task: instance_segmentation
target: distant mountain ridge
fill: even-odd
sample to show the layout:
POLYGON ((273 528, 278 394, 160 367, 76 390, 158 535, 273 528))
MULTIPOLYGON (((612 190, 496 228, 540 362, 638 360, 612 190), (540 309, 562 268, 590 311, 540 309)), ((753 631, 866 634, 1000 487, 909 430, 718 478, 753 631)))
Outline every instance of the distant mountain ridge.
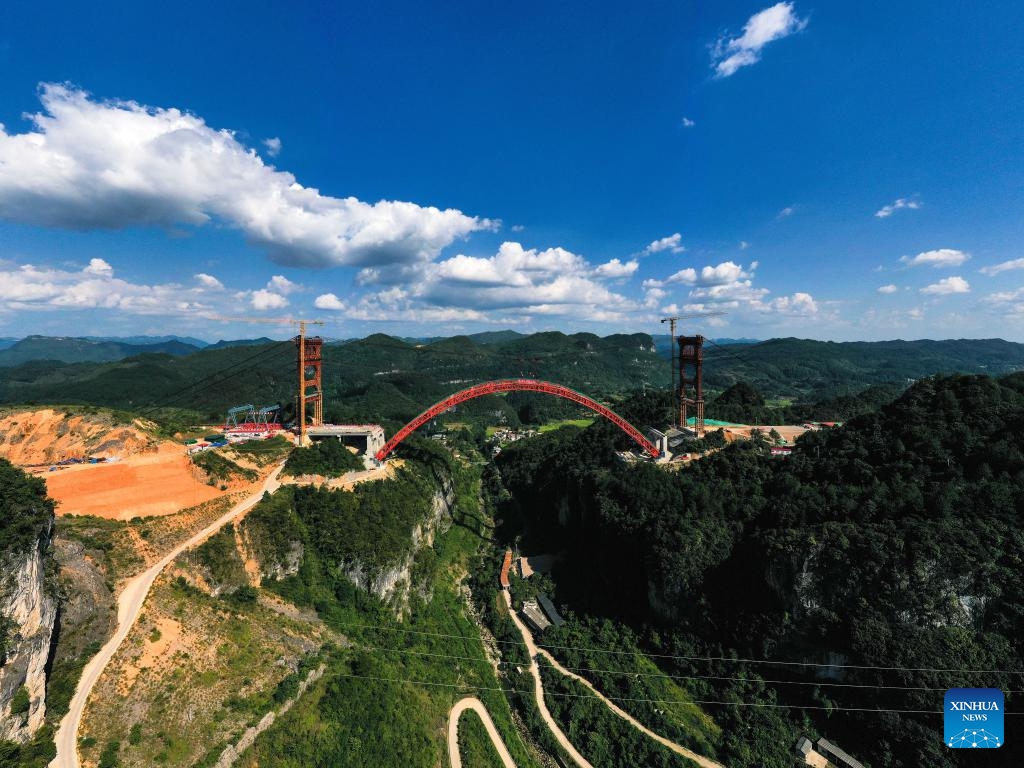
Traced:
POLYGON ((50 337, 33 335, 20 340, 6 349, 0 350, 0 367, 9 367, 32 361, 49 360, 67 363, 96 362, 112 362, 146 352, 161 353, 176 356, 184 356, 199 351, 198 347, 176 340, 163 341, 150 344, 134 344, 115 341, 68 337, 50 337))

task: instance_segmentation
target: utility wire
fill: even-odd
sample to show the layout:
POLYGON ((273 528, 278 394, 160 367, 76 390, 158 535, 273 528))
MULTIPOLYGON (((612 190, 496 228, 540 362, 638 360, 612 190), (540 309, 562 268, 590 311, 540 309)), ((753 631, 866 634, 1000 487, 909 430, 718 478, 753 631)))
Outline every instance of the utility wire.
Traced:
MULTIPOLYGON (((884 713, 942 715, 944 710, 913 710, 880 708, 794 705, 760 702, 736 702, 713 700, 690 700, 691 704, 777 708, 786 709, 884 713)), ((525 695, 534 695, 534 690, 509 689, 500 687, 476 686, 467 684, 447 683, 398 678, 335 672, 336 677, 373 680, 377 681, 449 688, 499 692, 508 694, 525 695)), ((679 701, 653 699, 640 697, 623 697, 603 696, 612 702, 634 702, 669 705, 679 704, 679 701)), ((559 693, 544 691, 545 696, 569 698, 601 700, 602 697, 592 694, 559 693)), ((1024 712, 1004 712, 1003 715, 1022 715, 1024 712)))
MULTIPOLYGON (((594 675, 607 674, 634 677, 645 677, 687 681, 703 680, 747 682, 775 685, 789 685, 823 687, 909 691, 946 691, 948 687, 902 686, 896 685, 840 683, 817 681, 770 680, 756 678, 707 675, 681 675, 623 670, 594 669, 589 667, 577 667, 562 664, 562 668, 575 672, 589 673, 594 675)), ((483 661, 480 657, 457 656, 448 654, 419 651, 408 649, 373 646, 362 646, 362 650, 442 658, 454 660, 483 661)), ((540 666, 558 671, 558 668, 551 664, 540 662, 540 666)), ((494 662, 500 665, 511 665, 517 663, 505 660, 494 662)), ((1024 690, 1004 690, 1010 694, 1024 693, 1024 690)), ((474 640, 471 636, 466 640, 474 640)))
MULTIPOLYGON (((959 673, 967 674, 1007 674, 1024 675, 1024 671, 1001 669, 947 669, 939 668, 833 664, 762 659, 662 654, 634 651, 588 648, 577 646, 558 645, 537 643, 537 647, 549 650, 572 650, 588 653, 602 653, 618 655, 643 655, 648 657, 692 661, 746 663, 805 667, 907 672, 959 673)), ((472 636, 430 632, 379 625, 331 622, 336 626, 367 630, 377 630, 451 639, 474 640, 472 636)), ((519 641, 502 640, 495 638, 496 643, 511 645, 518 645, 519 641)))
POLYGON ((263 357, 278 353, 291 344, 291 340, 284 342, 279 342, 273 346, 263 350, 238 362, 219 370, 214 373, 193 382, 178 390, 160 397, 154 402, 139 412, 139 417, 144 417, 191 393, 198 387, 204 386, 209 382, 211 386, 215 384, 220 384, 246 372, 253 367, 249 363, 263 357), (233 373, 228 373, 239 366, 246 366, 233 373))

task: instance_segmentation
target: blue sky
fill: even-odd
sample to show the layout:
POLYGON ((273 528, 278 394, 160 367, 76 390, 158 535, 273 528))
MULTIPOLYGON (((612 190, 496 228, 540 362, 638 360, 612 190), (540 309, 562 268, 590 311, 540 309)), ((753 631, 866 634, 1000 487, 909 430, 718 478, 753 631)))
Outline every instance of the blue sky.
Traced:
POLYGON ((173 3, 51 3, 7 2, 0 42, 0 336, 171 333, 209 338, 289 334, 289 326, 228 321, 223 317, 320 317, 332 338, 379 331, 408 336, 498 329, 660 333, 659 317, 675 313, 725 311, 693 326, 714 336, 797 336, 827 339, 1002 337, 1024 342, 1024 45, 1019 34, 1024 8, 1012 2, 815 3, 811 2, 503 3, 173 3))

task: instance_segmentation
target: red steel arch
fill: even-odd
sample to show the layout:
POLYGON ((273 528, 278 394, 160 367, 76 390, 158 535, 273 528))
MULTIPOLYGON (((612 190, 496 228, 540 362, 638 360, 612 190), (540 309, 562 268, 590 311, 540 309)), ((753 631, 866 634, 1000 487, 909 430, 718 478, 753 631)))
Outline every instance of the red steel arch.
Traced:
POLYGON ((483 383, 457 392, 437 403, 416 417, 395 434, 376 455, 377 460, 383 460, 389 454, 407 437, 425 423, 455 405, 484 395, 512 391, 533 391, 554 395, 577 403, 586 407, 611 421, 634 440, 651 456, 657 458, 661 452, 633 426, 605 406, 582 394, 566 387, 545 381, 525 379, 511 379, 483 383))

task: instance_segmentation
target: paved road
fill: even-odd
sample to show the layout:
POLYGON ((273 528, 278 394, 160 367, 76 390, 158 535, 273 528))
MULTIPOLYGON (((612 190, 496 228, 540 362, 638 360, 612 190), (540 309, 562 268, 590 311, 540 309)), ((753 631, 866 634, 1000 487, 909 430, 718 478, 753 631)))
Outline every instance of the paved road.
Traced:
POLYGON ((283 463, 267 479, 259 491, 236 505, 227 513, 186 541, 180 544, 151 567, 128 582, 118 598, 118 627, 114 635, 89 662, 84 669, 68 712, 61 722, 56 737, 57 753, 49 768, 81 768, 77 750, 77 737, 86 702, 90 693, 106 667, 126 637, 141 612, 145 600, 153 583, 162 570, 182 552, 203 542, 237 516, 251 509, 262 497, 264 492, 274 492, 280 485, 279 476, 283 463))
POLYGON ((461 716, 467 709, 471 709, 479 715, 490 738, 505 768, 517 768, 508 750, 483 703, 475 697, 467 697, 458 701, 453 707, 450 712, 448 724, 448 740, 449 756, 451 768, 462 768, 462 764, 458 741, 458 723, 461 716))
MULTIPOLYGON (((535 675, 538 702, 545 720, 552 728, 557 738, 561 734, 543 703, 543 695, 539 670, 535 660, 538 655, 560 673, 583 684, 613 712, 649 737, 657 741, 672 751, 693 761, 704 768, 726 768, 723 765, 696 753, 652 731, 619 707, 596 689, 589 681, 563 667, 553 656, 543 649, 537 648, 530 631, 512 610, 510 593, 505 592, 505 598, 513 620, 523 636, 532 660, 531 670, 535 675)), ((590 765, 574 751, 569 753, 580 766, 590 765)))
POLYGON ((534 690, 535 700, 542 718, 557 741, 579 768, 594 768, 591 764, 580 754, 569 740, 548 710, 544 697, 543 686, 539 666, 536 661, 539 651, 535 644, 531 633, 518 617, 512 607, 511 594, 507 591, 502 591, 509 609, 509 614, 520 633, 527 648, 530 659, 530 670, 534 678, 534 690))

